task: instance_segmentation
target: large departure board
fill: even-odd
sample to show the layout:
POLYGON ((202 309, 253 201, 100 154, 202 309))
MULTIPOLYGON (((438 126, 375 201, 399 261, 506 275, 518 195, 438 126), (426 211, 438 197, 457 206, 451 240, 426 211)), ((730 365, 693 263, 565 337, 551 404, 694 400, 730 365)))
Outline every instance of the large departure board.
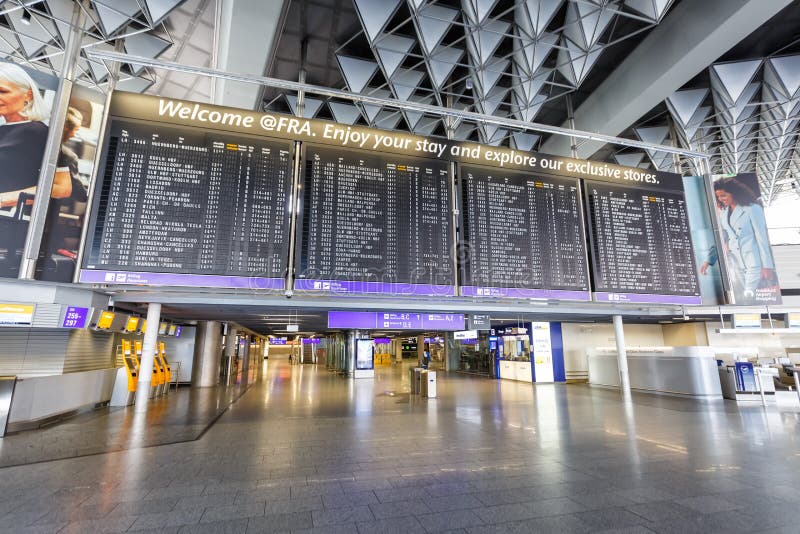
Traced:
POLYGON ((683 192, 641 187, 630 187, 616 184, 586 181, 585 185, 589 214, 592 267, 596 300, 653 303, 696 304, 701 303, 699 287, 696 275, 687 211, 683 192))
POLYGON ((558 178, 497 168, 462 166, 460 171, 462 239, 459 250, 461 270, 461 294, 465 296, 488 297, 542 298, 590 300, 589 280, 579 181, 573 178, 558 178))
POLYGON ((377 293, 403 295, 455 295, 455 278, 451 193, 452 189, 448 162, 401 155, 344 150, 330 147, 306 145, 302 229, 299 234, 295 289, 339 293, 377 293))
POLYGON ((164 124, 112 119, 104 150, 104 162, 96 184, 92 225, 80 280, 85 282, 283 289, 287 265, 289 238, 289 201, 292 184, 292 146, 290 142, 190 127, 172 127, 164 124))

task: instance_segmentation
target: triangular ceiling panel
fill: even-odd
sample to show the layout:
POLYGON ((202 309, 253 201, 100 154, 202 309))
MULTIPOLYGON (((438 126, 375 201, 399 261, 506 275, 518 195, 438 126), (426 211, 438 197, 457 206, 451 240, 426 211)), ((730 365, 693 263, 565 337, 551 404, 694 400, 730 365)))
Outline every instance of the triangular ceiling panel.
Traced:
MULTIPOLYGON (((323 103, 323 101, 319 99, 311 98, 306 97, 304 101, 304 108, 302 117, 309 119, 314 118, 320 109, 323 103)), ((297 97, 293 95, 286 95, 286 99, 293 114, 298 115, 297 102, 297 97)))
MULTIPOLYGON (((382 110, 382 106, 369 104, 363 104, 364 116, 366 116, 370 123, 374 122, 378 114, 382 110)), ((389 98, 390 94, 388 90, 384 89, 371 89, 364 92, 367 94, 379 98, 389 98)))
POLYGON ((475 24, 482 24, 487 18, 498 1, 499 0, 461 0, 462 8, 468 18, 475 24))
POLYGON ((337 54, 337 59, 339 63, 342 74, 350 91, 358 93, 364 89, 378 69, 378 64, 372 61, 345 56, 337 54))
POLYGON ((457 10, 437 5, 427 5, 420 10, 417 20, 419 28, 419 40, 426 52, 430 55, 437 47, 455 20, 459 13, 457 10))
POLYGON ((538 38, 543 35, 547 27, 559 9, 563 4, 565 0, 526 0, 518 2, 515 11, 515 19, 517 26, 531 38, 538 38))
MULTIPOLYGON (((419 122, 423 117, 423 113, 419 112, 409 111, 403 111, 404 115, 409 128, 413 129, 417 126, 419 122)), ((409 100, 416 103, 425 104, 432 104, 433 100, 433 96, 412 96, 409 100)))
POLYGON ((708 89, 691 89, 677 91, 667 98, 667 105, 673 112, 676 119, 680 122, 681 126, 685 126, 691 119, 694 115, 696 111, 705 99, 708 93, 708 89))
POLYGON ((796 55, 768 58, 767 63, 771 83, 778 82, 785 98, 793 99, 800 95, 800 54, 796 55))
POLYGON ((546 33, 538 40, 529 40, 526 36, 515 40, 515 59, 524 72, 530 75, 541 67, 555 46, 558 40, 558 35, 553 33, 546 33))
MULTIPOLYGON (((124 43, 126 52, 132 55, 152 58, 156 58, 170 47, 172 43, 154 34, 144 33, 133 34, 124 39, 124 43)), ((139 74, 145 67, 141 65, 131 65, 131 69, 134 74, 139 74)))
POLYGON ((558 70, 576 87, 580 86, 598 59, 602 50, 602 46, 596 44, 589 52, 583 49, 569 39, 565 37, 562 41, 563 48, 559 49, 558 60, 558 70))
POLYGON ((456 47, 439 46, 431 56, 429 61, 430 75, 436 89, 440 90, 458 63, 461 59, 464 51, 456 47))
POLYGON ((398 100, 403 101, 408 100, 424 77, 424 73, 422 72, 409 69, 399 69, 390 82, 394 90, 398 100))
POLYGON ((140 6, 137 0, 115 0, 112 2, 95 2, 94 5, 105 35, 109 36, 115 33, 129 22, 131 18, 135 17, 140 11, 140 6))
POLYGON ((633 129, 641 141, 653 144, 664 144, 669 135, 669 128, 666 126, 657 126, 653 127, 640 127, 633 129))
POLYGON ((642 163, 646 154, 642 152, 630 152, 628 153, 624 153, 614 154, 614 158, 619 165, 630 167, 639 167, 642 163))
POLYGON ((352 125, 358 120, 361 115, 360 111, 357 106, 347 103, 329 102, 328 105, 336 122, 352 125))
POLYGON ((150 19, 154 24, 158 23, 174 9, 184 2, 184 0, 143 0, 149 13, 150 19))
POLYGON ((497 49, 510 29, 510 24, 500 21, 492 20, 480 28, 470 29, 467 35, 467 42, 469 50, 473 57, 480 66, 485 65, 497 49))
POLYGON ((625 0, 625 5, 650 19, 654 22, 658 22, 666 12, 673 0, 625 0))
POLYGON ((435 130, 439 123, 439 119, 425 116, 422 120, 421 119, 413 129, 414 133, 425 136, 430 135, 435 130))
POLYGON ((22 22, 22 17, 24 10, 18 9, 5 14, 8 19, 22 46, 24 53, 27 58, 31 58, 36 55, 48 44, 52 43, 55 37, 56 31, 55 27, 49 19, 35 14, 31 15, 30 21, 26 24, 22 22))
POLYGON ((374 126, 381 129, 392 130, 396 128, 403 116, 397 111, 382 110, 377 116, 374 121, 374 126))
POLYGON ((523 132, 514 132, 512 135, 512 141, 514 146, 517 150, 526 151, 532 151, 535 144, 539 140, 540 136, 523 132))
POLYGON ((616 1, 606 2, 601 5, 582 2, 568 3, 566 22, 566 26, 564 30, 565 35, 576 43, 580 43, 581 48, 589 49, 596 45, 615 16, 616 1))
POLYGON ((372 42, 376 40, 398 8, 402 0, 353 0, 357 11, 368 39, 372 42))
POLYGON ((735 103, 746 89, 749 83, 753 78, 763 62, 760 60, 743 61, 717 64, 711 66, 712 78, 712 85, 715 81, 719 81, 719 87, 724 93, 730 103, 735 103))
POLYGON ((379 41, 375 46, 375 50, 382 63, 387 76, 391 77, 397 69, 402 63, 406 56, 410 51, 414 44, 414 40, 410 38, 392 34, 381 37, 379 41))

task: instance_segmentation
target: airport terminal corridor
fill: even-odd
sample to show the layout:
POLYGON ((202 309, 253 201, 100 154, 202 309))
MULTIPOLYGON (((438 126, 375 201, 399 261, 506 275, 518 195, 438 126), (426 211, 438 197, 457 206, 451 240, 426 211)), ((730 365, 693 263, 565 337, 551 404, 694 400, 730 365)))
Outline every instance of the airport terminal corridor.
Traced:
MULTIPOLYGON (((374 380, 347 380, 318 365, 292 364, 282 359, 265 360, 253 383, 198 440, 0 469, 0 524, 9 532, 363 532, 661 532, 795 532, 800 483, 795 474, 800 467, 799 414, 774 407, 736 407, 722 401, 700 402, 639 394, 626 404, 618 392, 581 385, 530 384, 486 379, 453 372, 441 372, 435 400, 409 394, 408 364, 378 369, 374 380)), ((101 432, 87 421, 86 431, 101 432)))

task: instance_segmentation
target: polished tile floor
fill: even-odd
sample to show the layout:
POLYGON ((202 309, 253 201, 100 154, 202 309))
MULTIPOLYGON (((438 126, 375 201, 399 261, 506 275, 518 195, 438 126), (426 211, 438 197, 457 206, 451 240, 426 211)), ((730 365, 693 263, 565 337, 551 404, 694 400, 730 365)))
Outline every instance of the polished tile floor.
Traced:
MULTIPOLYGON (((468 532, 624 532, 628 533, 797 532, 800 507, 800 409, 755 406, 742 409, 728 403, 705 403, 637 396, 626 406, 616 393, 582 386, 527 385, 440 373, 437 400, 409 396, 406 368, 380 369, 375 380, 348 381, 319 368, 271 361, 264 376, 235 403, 196 441, 0 469, 0 527, 10 532, 280 532, 291 531, 359 533, 468 532)), ((141 431, 147 421, 132 419, 133 431, 141 431)))

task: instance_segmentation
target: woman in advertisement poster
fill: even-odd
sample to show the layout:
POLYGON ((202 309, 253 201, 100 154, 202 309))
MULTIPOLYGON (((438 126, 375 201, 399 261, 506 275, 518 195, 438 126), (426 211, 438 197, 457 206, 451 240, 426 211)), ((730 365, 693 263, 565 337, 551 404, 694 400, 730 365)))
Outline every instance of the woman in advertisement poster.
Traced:
MULTIPOLYGON (((0 128, 0 167, 2 174, 0 181, 0 207, 4 210, 13 210, 17 205, 22 194, 34 195, 35 193, 47 138, 48 127, 43 122, 49 118, 50 110, 44 101, 36 84, 27 72, 16 64, 0 61, 0 115, 4 121, 0 128)), ((71 194, 71 182, 68 176, 56 177, 51 194, 55 198, 65 198, 71 194)))
MULTIPOLYGON (((761 287, 770 287, 777 286, 774 262, 769 242, 763 207, 752 189, 734 176, 718 179, 713 185, 727 258, 731 264, 734 289, 738 304, 751 304, 756 302, 757 290, 761 287)), ((701 274, 706 274, 709 266, 717 262, 718 252, 714 246, 700 269, 701 274)))

